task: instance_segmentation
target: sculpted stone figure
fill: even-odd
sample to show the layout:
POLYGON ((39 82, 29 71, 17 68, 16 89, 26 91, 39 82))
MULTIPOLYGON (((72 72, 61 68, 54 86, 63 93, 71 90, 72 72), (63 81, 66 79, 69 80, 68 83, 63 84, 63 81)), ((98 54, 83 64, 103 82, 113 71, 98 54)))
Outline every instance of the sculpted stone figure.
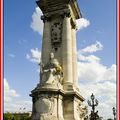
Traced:
POLYGON ((84 104, 79 104, 78 107, 78 115, 79 113, 80 117, 85 118, 86 114, 88 113, 87 106, 83 105, 84 104))
POLYGON ((59 63, 57 59, 54 58, 54 53, 50 53, 50 55, 49 62, 45 65, 41 63, 40 62, 41 68, 41 78, 43 83, 51 83, 58 82, 62 83, 63 76, 62 69, 62 68, 59 63))

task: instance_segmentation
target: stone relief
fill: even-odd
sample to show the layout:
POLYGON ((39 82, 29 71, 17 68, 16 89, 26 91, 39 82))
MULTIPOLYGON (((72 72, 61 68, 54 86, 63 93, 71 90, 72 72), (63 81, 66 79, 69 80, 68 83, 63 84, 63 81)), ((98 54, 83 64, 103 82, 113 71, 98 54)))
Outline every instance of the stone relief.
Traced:
POLYGON ((80 118, 84 118, 88 112, 87 108, 88 107, 83 105, 83 104, 78 104, 77 109, 78 113, 80 117, 80 118))
POLYGON ((41 67, 41 75, 42 77, 41 78, 43 83, 50 83, 48 84, 57 83, 61 83, 62 85, 63 75, 62 68, 57 59, 54 58, 54 53, 50 53, 50 55, 49 62, 45 65, 42 63, 40 63, 41 67))
POLYGON ((51 28, 51 42, 52 46, 55 50, 59 49, 57 48, 60 47, 62 40, 62 23, 59 21, 54 21, 56 22, 52 23, 51 28))
POLYGON ((56 96, 55 95, 43 94, 37 94, 34 96, 36 99, 34 102, 33 107, 33 111, 34 115, 32 116, 33 120, 39 119, 42 120, 46 120, 46 119, 50 120, 51 117, 53 117, 53 112, 55 105, 56 96))
POLYGON ((44 97, 40 97, 35 103, 36 112, 41 114, 50 113, 51 112, 52 113, 54 105, 54 98, 46 96, 42 96, 44 97))

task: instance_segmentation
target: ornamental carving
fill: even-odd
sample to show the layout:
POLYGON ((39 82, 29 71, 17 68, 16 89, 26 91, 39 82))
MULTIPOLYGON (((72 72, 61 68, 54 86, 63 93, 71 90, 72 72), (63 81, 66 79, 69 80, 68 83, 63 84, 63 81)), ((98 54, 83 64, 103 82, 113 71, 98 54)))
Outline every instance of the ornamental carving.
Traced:
POLYGON ((67 10, 63 10, 60 14, 60 15, 62 18, 71 17, 71 14, 69 9, 65 9, 67 10))
POLYGON ((36 112, 42 114, 48 113, 53 111, 54 103, 54 98, 52 97, 50 97, 46 95, 40 97, 39 98, 35 103, 36 112))
POLYGON ((59 49, 57 48, 60 47, 62 40, 62 25, 61 21, 54 21, 56 22, 52 23, 51 28, 51 42, 52 46, 55 50, 59 49))
POLYGON ((77 109, 78 113, 80 117, 80 118, 84 118, 88 112, 87 107, 82 104, 78 104, 77 109))

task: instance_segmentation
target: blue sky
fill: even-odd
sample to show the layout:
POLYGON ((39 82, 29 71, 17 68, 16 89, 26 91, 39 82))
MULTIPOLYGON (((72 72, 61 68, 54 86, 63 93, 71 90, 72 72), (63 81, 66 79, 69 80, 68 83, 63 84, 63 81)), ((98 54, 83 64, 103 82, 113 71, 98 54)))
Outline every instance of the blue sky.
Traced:
MULTIPOLYGON (((79 81, 81 94, 88 93, 84 96, 87 100, 91 94, 89 92, 94 92, 99 99, 101 103, 99 108, 99 112, 101 110, 103 105, 105 104, 106 108, 104 112, 101 111, 100 114, 106 118, 108 118, 108 116, 112 117, 112 110, 113 105, 115 105, 115 92, 116 76, 115 78, 116 70, 116 11, 116 0, 92 0, 94 1, 86 0, 77 0, 83 16, 83 21, 78 21, 78 25, 80 28, 77 32, 77 38, 78 60, 78 65, 80 66, 79 75, 79 81), (101 92, 105 91, 111 93, 112 91, 112 96, 106 94, 101 97, 101 92), (111 100, 109 105, 107 105, 107 99, 111 100), (91 66, 95 66, 92 69, 87 69, 91 66), (87 73, 93 73, 92 77, 87 73), (98 90, 94 87, 98 84, 98 90), (111 89, 106 89, 106 85, 108 85, 107 87, 111 88, 111 89), (85 91, 86 87, 91 89, 85 91), (108 108, 111 111, 107 111, 108 108), (106 113, 107 115, 102 114, 106 113), (113 88, 115 90, 111 90, 113 88)), ((41 43, 42 35, 41 31, 42 27, 42 23, 39 19, 40 23, 35 23, 41 13, 36 4, 34 0, 27 0, 23 1, 23 0, 18 1, 14 0, 10 1, 8 0, 4 0, 4 69, 5 91, 5 99, 11 99, 5 102, 5 111, 13 111, 10 109, 10 105, 14 105, 19 103, 20 105, 16 107, 13 107, 14 111, 18 111, 20 107, 24 107, 26 103, 31 106, 31 98, 29 96, 31 90, 36 86, 39 81, 38 63, 36 61, 37 57, 39 57, 39 53, 41 48, 41 43), (40 28, 36 28, 35 24, 39 27, 40 28), (25 103, 24 106, 20 104, 25 103), (14 103, 15 100, 18 103, 14 103), (14 94, 15 95, 9 95, 14 94)), ((26 105, 26 111, 32 110, 31 107, 27 108, 26 105)))

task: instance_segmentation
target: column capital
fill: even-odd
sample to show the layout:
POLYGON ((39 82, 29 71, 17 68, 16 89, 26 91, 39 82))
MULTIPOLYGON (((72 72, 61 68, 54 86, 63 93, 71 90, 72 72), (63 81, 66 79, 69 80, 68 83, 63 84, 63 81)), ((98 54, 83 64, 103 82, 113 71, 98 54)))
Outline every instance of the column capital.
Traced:
POLYGON ((71 17, 71 14, 69 9, 65 9, 67 10, 62 10, 64 11, 60 12, 60 15, 62 18, 71 17))
POLYGON ((42 19, 45 24, 45 21, 50 21, 51 20, 51 16, 47 14, 41 16, 41 21, 42 19))

